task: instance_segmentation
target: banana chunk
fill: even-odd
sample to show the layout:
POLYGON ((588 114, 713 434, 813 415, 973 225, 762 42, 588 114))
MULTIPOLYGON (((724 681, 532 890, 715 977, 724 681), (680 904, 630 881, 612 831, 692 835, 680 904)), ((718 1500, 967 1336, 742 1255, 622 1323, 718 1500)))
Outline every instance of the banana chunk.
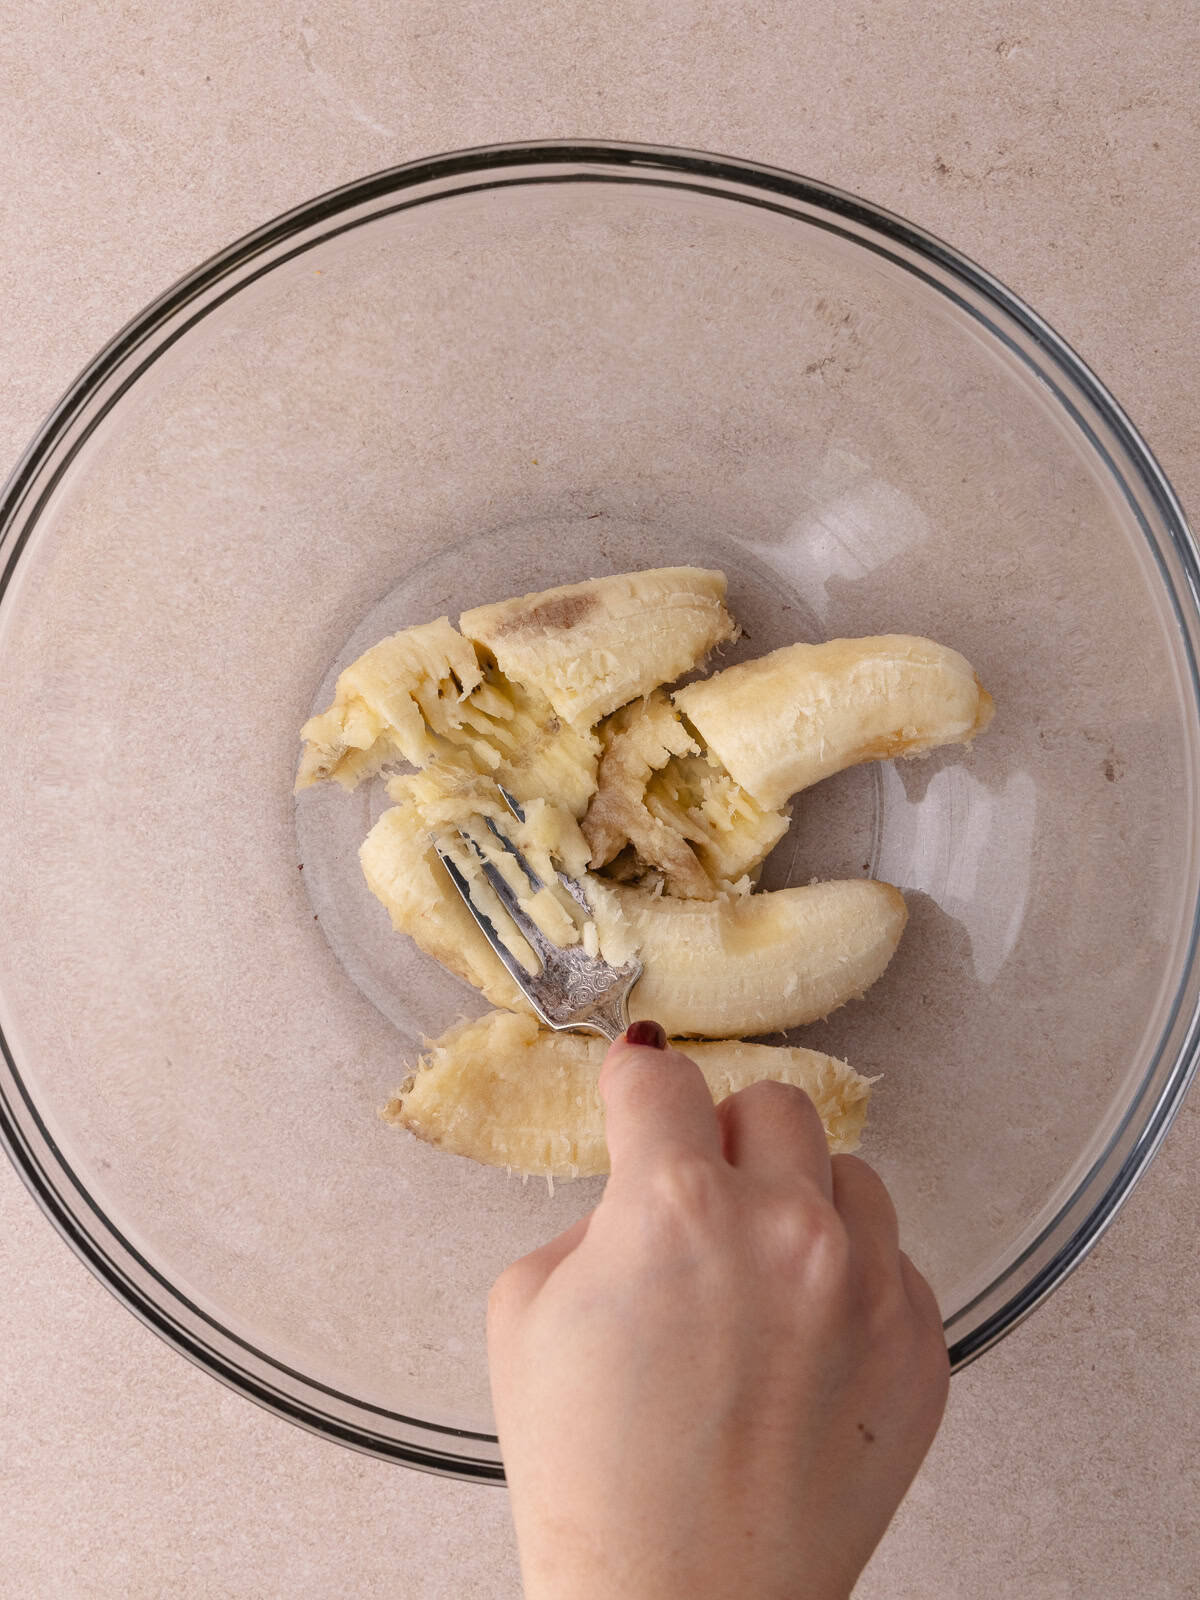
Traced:
POLYGON ((676 757, 700 752, 665 695, 659 691, 614 713, 601 727, 602 752, 596 789, 581 827, 592 850, 590 865, 596 869, 606 865, 631 844, 642 863, 660 869, 671 892, 694 898, 712 898, 716 891, 696 855, 680 832, 650 813, 645 804, 646 787, 653 773, 676 757))
MULTIPOLYGON (((707 1040, 691 1046, 716 1100, 763 1076, 801 1084, 818 1104, 832 1149, 853 1149, 866 1113, 870 1082, 827 1055, 742 1042, 819 1020, 868 989, 884 972, 903 934, 908 912, 897 888, 870 880, 824 882, 762 894, 748 892, 758 867, 787 829, 790 796, 849 765, 969 742, 990 723, 995 706, 963 656, 926 638, 897 635, 793 645, 675 691, 664 689, 739 632, 725 607, 725 574, 684 566, 599 578, 477 608, 399 632, 366 652, 339 676, 332 705, 305 724, 297 788, 328 778, 348 787, 401 761, 417 769, 387 781, 392 802, 360 847, 363 874, 398 930, 502 1009, 436 1040, 386 1114, 423 1138, 474 1159, 559 1177, 607 1171, 596 1076, 605 1045, 597 1039, 545 1030, 456 892, 430 839, 434 834, 457 850, 480 903, 495 895, 461 829, 494 864, 548 937, 565 946, 579 941, 617 966, 636 955, 644 971, 631 996, 631 1016, 657 1018, 672 1036, 707 1040), (486 826, 489 818, 524 852, 543 887, 536 890, 486 826), (583 881, 594 922, 586 925, 558 872, 583 881), (511 815, 497 784, 521 802, 522 820, 511 815)), ((537 960, 496 902, 491 915, 510 952, 532 970, 537 960)))
POLYGON ((666 695, 661 690, 614 713, 601 727, 602 752, 595 792, 581 826, 592 851, 591 867, 603 868, 631 846, 638 875, 653 882, 656 875, 668 894, 695 899, 712 899, 755 870, 786 831, 790 820, 785 810, 765 810, 704 753, 689 733, 666 695))
POLYGON ((724 573, 681 566, 605 577, 483 606, 464 612, 458 622, 463 633, 491 653, 505 676, 541 693, 564 722, 588 728, 621 706, 694 669, 716 645, 735 638, 738 630, 725 608, 726 579, 724 573))
POLYGON ((541 693, 509 680, 444 618, 394 634, 366 652, 338 676, 333 705, 307 722, 302 730, 303 749, 296 790, 330 777, 348 790, 389 763, 404 761, 421 768, 435 763, 499 781, 521 801, 545 794, 581 816, 595 787, 600 740, 587 729, 566 726, 541 693))
MULTIPOLYGON (((411 1078, 384 1110, 385 1119, 448 1151, 524 1174, 569 1178, 606 1174, 609 1168, 597 1079, 607 1045, 601 1038, 540 1028, 531 1018, 494 1011, 482 1019, 459 1025, 435 1041, 411 1078)), ((841 1061, 814 1051, 734 1042, 682 1044, 701 1068, 715 1102, 765 1077, 798 1085, 811 1096, 822 1119, 831 1154, 856 1149, 867 1112, 872 1082, 841 1061)))
POLYGON ((867 761, 917 755, 942 745, 968 743, 990 723, 995 707, 964 656, 922 637, 892 635, 793 645, 730 668, 676 692, 673 701, 731 777, 765 809, 780 807, 795 793, 844 768, 867 761))
POLYGON ((637 953, 645 971, 629 997, 632 1018, 655 1017, 670 1034, 720 1039, 771 1033, 817 1021, 863 993, 882 975, 898 945, 908 917, 903 897, 894 886, 872 880, 840 880, 709 901, 681 900, 590 878, 587 887, 604 958, 616 966, 637 953))
POLYGON ((459 726, 458 707, 482 682, 482 670, 474 648, 444 618, 395 634, 369 649, 338 676, 333 705, 307 721, 301 731, 304 748, 296 784, 297 791, 329 777, 349 789, 390 761, 404 760, 423 767, 444 751, 448 735, 459 726))

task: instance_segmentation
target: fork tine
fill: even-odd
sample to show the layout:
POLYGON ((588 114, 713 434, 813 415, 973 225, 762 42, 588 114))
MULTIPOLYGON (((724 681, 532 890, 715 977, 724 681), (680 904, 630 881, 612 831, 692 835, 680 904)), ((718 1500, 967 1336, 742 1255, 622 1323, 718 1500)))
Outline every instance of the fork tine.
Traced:
POLYGON ((497 783, 496 787, 509 810, 518 822, 524 822, 525 818, 524 811, 513 795, 501 785, 497 783))
POLYGON ((560 870, 557 875, 559 881, 573 900, 582 910, 590 921, 595 915, 594 909, 587 900, 585 892, 581 883, 560 870))
MULTIPOLYGON (((642 963, 634 958, 616 968, 597 955, 589 955, 580 943, 561 948, 547 937, 520 904, 518 894, 466 826, 458 829, 458 843, 477 855, 489 890, 540 963, 540 971, 531 974, 505 943, 491 912, 485 911, 477 901, 482 889, 473 870, 469 878, 436 834, 429 837, 454 887, 483 934, 543 1024, 557 1030, 581 1027, 615 1040, 628 1024, 627 995, 642 973, 642 963)), ((494 828, 499 843, 511 851, 537 893, 545 888, 527 866, 522 852, 494 828)), ((559 872, 559 878, 591 915, 580 884, 559 872)), ((511 796, 504 795, 515 815, 520 814, 511 796)))
POLYGON ((545 887, 544 882, 531 866, 523 851, 502 832, 490 816, 483 819, 488 829, 505 851, 513 858, 535 892, 545 887))
POLYGON ((457 891, 485 937, 519 987, 526 993, 533 976, 507 947, 491 919, 478 905, 472 895, 470 883, 440 840, 431 836, 431 842, 457 891))
MULTIPOLYGON (((556 877, 567 892, 589 919, 594 916, 594 911, 587 899, 585 891, 580 881, 559 870, 556 877)), ((535 888, 543 887, 541 881, 531 871, 523 856, 503 835, 489 818, 488 825, 500 840, 517 856, 535 888)), ((497 790, 517 822, 525 822, 525 811, 512 794, 498 783, 497 790)))
MULTIPOLYGON (((466 830, 459 829, 459 837, 478 856, 484 876, 519 932, 536 954, 544 968, 551 953, 559 948, 546 936, 520 904, 516 894, 497 867, 489 860, 473 837, 466 830)), ((523 864, 523 857, 514 849, 514 853, 523 864)))

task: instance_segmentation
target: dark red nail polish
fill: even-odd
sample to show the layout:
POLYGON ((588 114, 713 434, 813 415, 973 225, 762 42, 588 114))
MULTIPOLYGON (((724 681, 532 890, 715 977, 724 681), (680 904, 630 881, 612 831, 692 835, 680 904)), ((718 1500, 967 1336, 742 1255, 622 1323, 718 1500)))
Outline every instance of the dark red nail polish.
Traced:
POLYGON ((647 1019, 633 1022, 625 1032, 624 1039, 628 1044, 648 1047, 665 1051, 667 1045, 667 1035, 661 1025, 655 1021, 647 1019))

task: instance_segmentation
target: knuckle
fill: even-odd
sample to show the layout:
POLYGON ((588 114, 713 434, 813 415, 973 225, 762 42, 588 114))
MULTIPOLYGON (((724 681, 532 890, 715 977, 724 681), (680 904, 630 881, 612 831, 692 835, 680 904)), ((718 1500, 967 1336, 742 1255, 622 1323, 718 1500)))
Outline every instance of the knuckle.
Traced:
POLYGON ((887 1225, 894 1230, 896 1226, 896 1213, 891 1197, 881 1177, 868 1163, 853 1155, 839 1154, 830 1159, 836 1189, 852 1198, 863 1215, 871 1218, 876 1226, 887 1225))
POLYGON ((767 1199, 760 1207, 756 1228, 764 1254, 772 1265, 792 1273, 801 1273, 809 1282, 834 1283, 844 1279, 849 1259, 849 1241, 836 1211, 819 1195, 791 1195, 767 1199))
POLYGON ((711 1223, 720 1203, 721 1179, 712 1162, 691 1151, 665 1151, 663 1158, 649 1176, 649 1198, 655 1217, 663 1229, 690 1233, 706 1229, 711 1223))
POLYGON ((832 1205, 821 1203, 811 1206, 808 1221, 807 1263, 810 1277, 820 1284, 841 1287, 849 1279, 851 1260, 851 1244, 846 1228, 832 1205))
POLYGON ((807 1115, 812 1106, 810 1098, 799 1086, 772 1079, 761 1079, 741 1090, 741 1095, 744 1101, 761 1108, 764 1112, 773 1116, 807 1115))
POLYGON ((873 1169, 866 1162, 856 1155, 844 1153, 840 1153, 831 1157, 831 1168, 837 1175, 854 1183, 870 1183, 879 1181, 873 1169))
POLYGON ((772 1264, 785 1268, 796 1268, 806 1261, 811 1237, 811 1219, 805 1209, 790 1203, 772 1206, 760 1220, 759 1229, 765 1253, 772 1264))

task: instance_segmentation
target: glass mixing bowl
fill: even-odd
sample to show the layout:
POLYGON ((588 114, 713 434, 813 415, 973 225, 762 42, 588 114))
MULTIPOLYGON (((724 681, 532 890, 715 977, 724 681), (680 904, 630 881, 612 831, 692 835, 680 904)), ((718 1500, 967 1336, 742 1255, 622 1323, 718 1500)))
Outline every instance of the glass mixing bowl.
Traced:
POLYGON ((392 932, 359 878, 353 852, 380 803, 377 791, 292 794, 299 728, 349 656, 390 629, 540 586, 633 567, 690 562, 725 569, 747 656, 801 638, 901 631, 928 634, 967 653, 998 702, 995 725, 971 752, 850 770, 803 796, 766 885, 870 872, 905 889, 912 922, 885 979, 803 1039, 880 1074, 864 1149, 895 1194, 907 1246, 937 1287, 955 1365, 999 1339, 1081 1259, 1129 1191, 1177 1109, 1197 1054, 1197 552, 1169 487, 1145 445, 1097 380, 1050 329, 986 273, 911 225, 820 183, 722 158, 631 146, 544 144, 464 152, 395 169, 317 199, 231 246, 146 309, 82 374, 19 465, 3 499, 2 701, 3 1133, 13 1159, 52 1220, 101 1279, 168 1341, 240 1391, 324 1435, 423 1467, 481 1479, 501 1476, 487 1394, 482 1311, 493 1275, 595 1204, 599 1186, 528 1183, 421 1145, 376 1116, 421 1042, 483 1003, 392 932))

